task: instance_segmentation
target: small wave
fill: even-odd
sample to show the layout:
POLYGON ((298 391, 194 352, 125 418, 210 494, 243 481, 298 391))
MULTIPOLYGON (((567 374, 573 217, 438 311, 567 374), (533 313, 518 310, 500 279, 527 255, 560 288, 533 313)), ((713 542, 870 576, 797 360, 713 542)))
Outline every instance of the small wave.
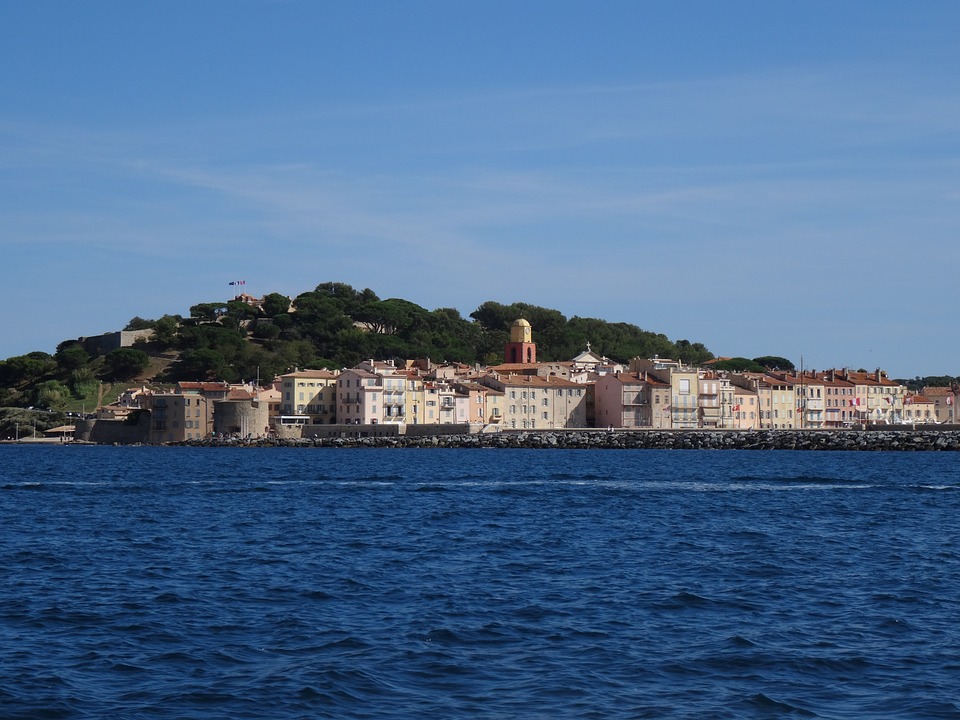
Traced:
POLYGON ((744 648, 755 647, 757 644, 740 635, 734 635, 727 639, 727 643, 733 647, 744 648))
POLYGON ((688 591, 682 591, 672 596, 667 604, 668 607, 677 607, 681 608, 688 607, 703 607, 711 604, 712 601, 704 597, 688 591))
POLYGON ((164 592, 153 598, 154 602, 158 603, 171 604, 186 602, 186 599, 173 592, 164 592))
POLYGON ((140 666, 122 662, 115 662, 110 665, 111 670, 119 673, 128 674, 135 674, 147 672, 146 668, 140 666))
POLYGON ((730 481, 734 483, 773 483, 786 485, 791 484, 841 486, 857 486, 863 483, 863 478, 855 478, 814 475, 799 475, 779 477, 746 475, 730 477, 730 481))
POLYGON ((776 700, 761 692, 754 695, 747 699, 745 704, 765 713, 789 714, 804 717, 816 717, 817 714, 795 705, 782 701, 776 700))
POLYGON ((745 483, 733 483, 727 486, 717 487, 715 489, 762 491, 792 491, 815 490, 819 491, 838 490, 863 490, 875 488, 874 484, 852 483, 830 483, 821 481, 813 482, 803 482, 798 480, 772 481, 768 480, 745 483))

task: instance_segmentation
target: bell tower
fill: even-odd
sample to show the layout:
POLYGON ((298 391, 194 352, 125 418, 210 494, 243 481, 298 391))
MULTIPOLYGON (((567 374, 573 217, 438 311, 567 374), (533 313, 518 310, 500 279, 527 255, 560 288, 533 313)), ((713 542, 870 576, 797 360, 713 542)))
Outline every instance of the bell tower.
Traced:
POLYGON ((505 363, 536 364, 536 345, 532 340, 532 329, 529 322, 521 318, 513 323, 510 330, 510 341, 505 346, 505 363))

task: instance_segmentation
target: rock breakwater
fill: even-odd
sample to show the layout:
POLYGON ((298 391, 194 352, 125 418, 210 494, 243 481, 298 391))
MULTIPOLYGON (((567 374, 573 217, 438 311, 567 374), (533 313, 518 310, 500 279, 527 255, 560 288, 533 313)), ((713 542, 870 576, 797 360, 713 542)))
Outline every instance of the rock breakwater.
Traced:
POLYGON ((561 430, 448 435, 377 437, 304 438, 287 439, 267 438, 245 439, 228 438, 185 441, 179 445, 199 447, 244 447, 425 448, 619 449, 764 450, 885 451, 960 451, 960 431, 916 430, 815 430, 711 431, 697 430, 685 431, 561 430))

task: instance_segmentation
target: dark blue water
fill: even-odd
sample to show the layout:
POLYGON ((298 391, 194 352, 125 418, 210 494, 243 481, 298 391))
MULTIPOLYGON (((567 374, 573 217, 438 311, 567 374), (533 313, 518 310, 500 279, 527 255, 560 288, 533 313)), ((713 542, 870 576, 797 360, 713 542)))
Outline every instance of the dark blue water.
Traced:
POLYGON ((960 718, 960 454, 644 451, 206 449, 0 446, 0 718, 764 718, 960 718))

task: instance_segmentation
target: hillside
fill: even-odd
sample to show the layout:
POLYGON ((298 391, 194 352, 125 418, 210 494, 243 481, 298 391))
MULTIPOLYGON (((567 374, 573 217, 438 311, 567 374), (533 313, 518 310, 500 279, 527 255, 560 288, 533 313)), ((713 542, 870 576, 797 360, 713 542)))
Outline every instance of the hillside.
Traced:
POLYGON ((455 308, 426 309, 402 298, 381 299, 371 289, 357 290, 343 283, 327 282, 292 299, 273 292, 258 300, 247 298, 193 305, 189 317, 166 315, 157 319, 133 318, 124 330, 153 330, 151 340, 106 353, 72 339, 61 343, 54 354, 34 352, 0 361, 0 406, 35 407, 62 411, 92 410, 103 397, 110 403, 126 386, 145 383, 162 384, 184 380, 267 381, 294 368, 348 368, 369 357, 377 360, 427 358, 437 362, 500 363, 511 323, 521 316, 531 322, 540 360, 568 360, 583 350, 589 342, 594 351, 616 360, 627 361, 632 357, 657 355, 698 363, 714 357, 702 344, 668 338, 632 325, 576 316, 568 318, 556 310, 520 302, 507 305, 486 301, 465 319, 455 308))

